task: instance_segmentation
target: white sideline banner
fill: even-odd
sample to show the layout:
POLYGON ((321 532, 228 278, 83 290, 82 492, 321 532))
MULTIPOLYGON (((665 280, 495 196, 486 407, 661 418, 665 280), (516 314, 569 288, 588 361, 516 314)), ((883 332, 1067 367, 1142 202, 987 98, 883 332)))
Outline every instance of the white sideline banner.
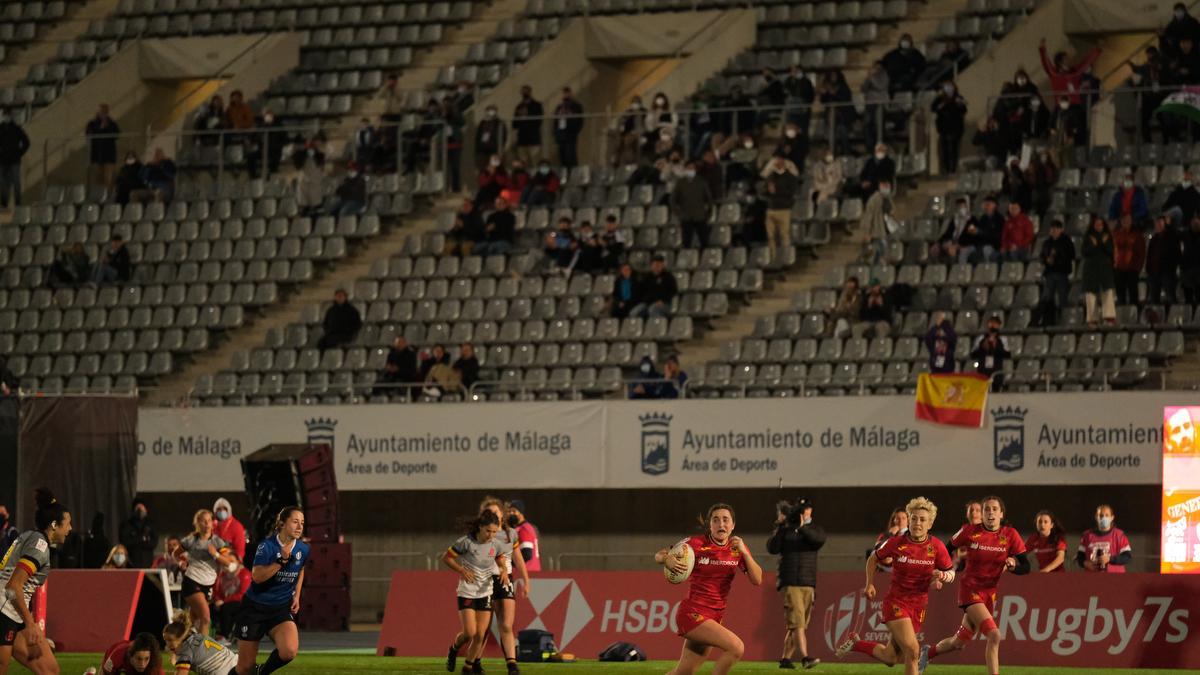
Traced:
POLYGON ((604 406, 594 403, 553 402, 547 403, 443 404, 246 407, 170 409, 141 409, 138 414, 138 491, 215 491, 244 489, 240 459, 268 445, 278 443, 328 443, 333 447, 339 490, 469 489, 603 487, 604 406))
POLYGON ((333 447, 340 490, 558 488, 676 488, 818 486, 822 487, 1041 484, 1158 484, 1161 479, 1162 408, 1167 405, 1196 405, 1183 391, 1060 394, 1002 394, 989 397, 983 429, 938 426, 915 419, 912 396, 687 400, 144 409, 139 412, 139 492, 242 490, 241 458, 272 443, 327 442, 333 447))

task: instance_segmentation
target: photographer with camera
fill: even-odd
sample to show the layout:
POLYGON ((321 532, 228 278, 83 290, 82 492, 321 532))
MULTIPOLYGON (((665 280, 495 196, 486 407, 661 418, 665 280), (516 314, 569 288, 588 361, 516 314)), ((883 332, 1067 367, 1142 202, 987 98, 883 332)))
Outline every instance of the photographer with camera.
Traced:
POLYGON ((782 595, 786 619, 786 630, 780 668, 795 669, 794 659, 798 656, 800 665, 807 669, 816 666, 821 660, 808 656, 805 631, 809 623, 815 595, 819 551, 826 541, 826 534, 822 526, 812 524, 812 503, 805 499, 799 499, 793 503, 786 500, 778 502, 774 533, 768 541, 767 549, 770 554, 780 556, 778 566, 777 587, 782 595))
POLYGON ((979 338, 970 356, 974 360, 976 371, 981 374, 992 378, 990 386, 993 393, 1000 391, 1004 383, 1004 362, 1013 356, 1008 349, 1007 340, 999 334, 1003 322, 997 314, 988 319, 986 333, 979 338))

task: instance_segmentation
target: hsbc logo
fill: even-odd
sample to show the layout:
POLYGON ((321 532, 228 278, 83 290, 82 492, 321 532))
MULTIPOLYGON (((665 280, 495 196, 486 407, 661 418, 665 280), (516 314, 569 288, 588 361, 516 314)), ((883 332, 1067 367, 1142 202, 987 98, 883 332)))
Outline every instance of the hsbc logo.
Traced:
MULTIPOLYGON (((551 578, 545 579, 540 578, 530 585, 528 600, 536 615, 524 628, 545 630, 554 634, 559 648, 564 650, 594 617, 594 613, 584 597, 576 581, 572 579, 551 578), (557 608, 565 594, 565 611, 559 620, 557 608), (553 625, 548 626, 543 617, 543 613, 554 616, 549 619, 553 625), (556 611, 549 611, 553 606, 556 611)), ((495 621, 492 628, 496 629, 495 621)))
MULTIPOLYGON (((863 591, 859 589, 845 594, 826 608, 824 618, 824 638, 828 649, 832 651, 852 633, 857 633, 865 640, 886 643, 891 639, 890 634, 882 615, 882 602, 878 600, 868 600, 863 591)), ((924 632, 917 634, 919 640, 924 640, 924 632)))

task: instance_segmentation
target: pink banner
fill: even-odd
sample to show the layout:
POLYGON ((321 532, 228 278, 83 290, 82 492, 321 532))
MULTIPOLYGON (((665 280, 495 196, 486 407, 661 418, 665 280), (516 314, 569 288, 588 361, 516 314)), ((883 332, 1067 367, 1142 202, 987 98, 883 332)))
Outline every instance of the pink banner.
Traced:
MULTIPOLYGON (((1200 668, 1200 639, 1187 640, 1200 616, 1200 578, 1144 574, 1100 575, 1072 573, 1063 575, 1008 576, 1002 581, 996 619, 1003 636, 1002 661, 1013 665, 1044 666, 1200 668)), ((560 650, 590 660, 613 641, 635 642, 651 659, 674 659, 682 645, 675 633, 674 611, 687 589, 667 583, 658 571, 549 573, 535 576, 529 599, 518 601, 516 629, 539 628, 552 632, 560 650)), ((448 572, 394 572, 377 653, 404 656, 440 656, 459 628, 454 601, 456 577, 448 572)), ((888 640, 878 606, 888 583, 886 574, 879 577, 880 598, 868 602, 862 593, 862 573, 822 573, 819 580, 812 622, 807 633, 811 656, 834 660, 833 649, 848 632, 857 631, 867 640, 888 640)), ((784 624, 782 604, 774 588, 774 574, 767 574, 762 588, 754 588, 742 578, 735 580, 724 624, 745 641, 747 661, 779 659, 784 624)), ((961 619, 953 586, 932 593, 922 643, 930 643, 954 633, 961 619)), ((947 663, 981 663, 983 644, 973 644, 963 651, 938 660, 947 663)), ((498 655, 492 640, 488 649, 498 655)))

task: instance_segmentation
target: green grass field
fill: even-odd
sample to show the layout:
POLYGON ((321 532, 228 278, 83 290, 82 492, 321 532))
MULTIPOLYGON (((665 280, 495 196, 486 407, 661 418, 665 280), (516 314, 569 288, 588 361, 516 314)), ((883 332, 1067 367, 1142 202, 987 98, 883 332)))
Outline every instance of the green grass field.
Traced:
MULTIPOLYGON (((317 654, 304 654, 280 673, 284 675, 308 675, 340 673, 422 673, 433 675, 446 672, 443 661, 436 659, 390 658, 361 655, 317 654)), ((581 661, 569 664, 523 664, 521 672, 533 675, 569 675, 573 673, 611 673, 635 675, 662 674, 667 672, 673 664, 664 660, 633 664, 619 664, 581 661)), ((1007 667, 1002 671, 1007 675, 1116 675, 1129 674, 1146 675, 1152 673, 1176 675, 1187 672, 1196 673, 1200 671, 1060 668, 1007 667)), ((889 669, 877 664, 855 663, 821 664, 811 673, 833 673, 841 675, 867 675, 899 672, 894 668, 889 669)), ((100 654, 59 654, 62 675, 80 675, 89 667, 99 667, 100 654)), ((935 666, 928 670, 929 675, 973 675, 982 672, 982 666, 935 666)), ((776 663, 747 662, 734 669, 735 673, 781 673, 776 663)), ((485 660, 484 665, 488 673, 502 675, 505 671, 502 662, 485 660)), ((9 672, 28 673, 25 669, 17 666, 9 672)), ((712 672, 710 667, 700 672, 712 672)))

